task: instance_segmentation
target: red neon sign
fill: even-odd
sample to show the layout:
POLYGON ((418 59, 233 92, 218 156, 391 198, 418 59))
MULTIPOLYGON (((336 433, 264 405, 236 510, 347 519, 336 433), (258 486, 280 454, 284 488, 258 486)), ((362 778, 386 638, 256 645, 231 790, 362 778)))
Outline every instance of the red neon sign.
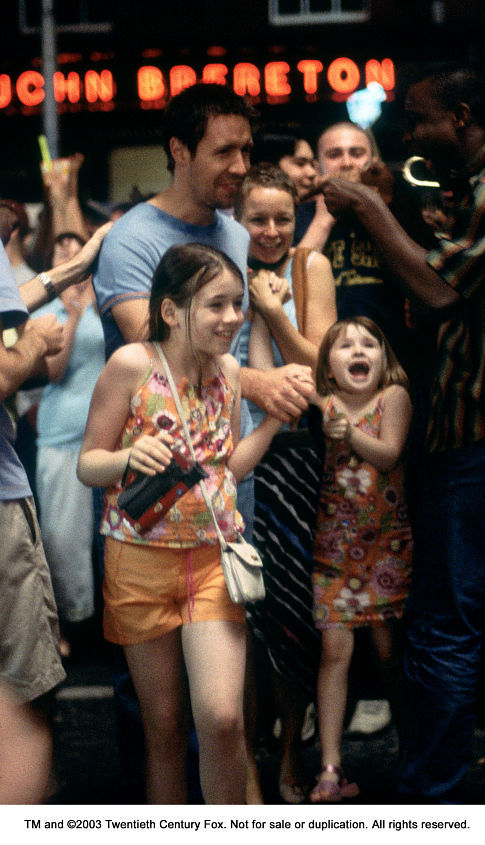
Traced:
POLYGON ((355 62, 348 58, 338 58, 331 63, 328 69, 327 74, 328 81, 332 89, 336 92, 342 94, 349 94, 356 90, 360 81, 360 72, 355 62))
POLYGON ((71 72, 65 77, 63 73, 58 71, 54 73, 53 79, 54 95, 57 102, 62 104, 66 99, 71 103, 78 103, 81 97, 81 82, 79 74, 75 72, 71 72))
POLYGON ((4 108, 8 106, 12 99, 12 86, 10 77, 6 74, 0 74, 0 108, 4 108))
MULTIPOLYGON (((271 61, 260 67, 250 62, 237 62, 232 69, 225 63, 215 62, 206 64, 199 75, 192 66, 185 64, 174 65, 166 72, 154 65, 141 65, 137 71, 137 93, 142 108, 162 107, 167 99, 200 80, 204 82, 231 86, 237 94, 257 99, 265 94, 269 102, 291 96, 299 79, 305 95, 314 99, 325 79, 323 63, 317 59, 302 59, 293 69, 287 61, 271 61)), ((66 73, 58 71, 54 74, 53 81, 55 99, 59 103, 79 104, 83 99, 90 105, 98 103, 100 107, 113 108, 116 94, 116 84, 112 71, 88 69, 82 77, 76 70, 66 73)), ((20 74, 15 83, 8 74, 0 74, 0 109, 8 107, 12 102, 14 91, 22 105, 29 107, 38 107, 45 98, 45 79, 38 71, 30 69, 20 74)), ((361 72, 355 62, 347 57, 341 57, 332 61, 326 70, 326 80, 335 97, 345 98, 355 91, 361 83, 361 72)), ((378 82, 388 92, 392 92, 395 86, 395 68, 391 59, 386 58, 381 61, 370 59, 365 64, 365 83, 378 82)))
POLYGON ((99 73, 93 70, 88 70, 85 75, 84 86, 85 84, 85 97, 89 103, 94 103, 99 100, 105 103, 111 102, 114 98, 115 89, 114 88, 114 82, 112 74, 109 70, 102 70, 99 73))
POLYGON ((166 91, 165 85, 162 73, 157 67, 151 66, 144 66, 139 68, 137 75, 137 79, 138 95, 141 100, 146 102, 159 100, 165 97, 166 91))
POLYGON ((241 96, 250 95, 248 96, 258 97, 261 91, 260 80, 260 71, 254 64, 245 62, 236 64, 233 73, 233 87, 235 92, 241 96))
POLYGON ((203 69, 202 77, 202 81, 206 83, 215 83, 225 85, 226 83, 226 78, 229 71, 228 67, 224 64, 221 63, 207 64, 203 69))
POLYGON ((44 78, 38 71, 29 70, 21 74, 18 79, 16 85, 16 90, 18 98, 24 105, 31 106, 37 106, 43 101, 45 96, 44 87, 44 78))
POLYGON ((287 75, 290 71, 290 65, 286 62, 281 61, 277 62, 271 62, 265 65, 264 73, 265 89, 269 97, 284 97, 290 95, 292 91, 290 84, 288 82, 287 75))
POLYGON ((303 75, 303 86, 306 93, 312 95, 316 93, 318 86, 318 74, 323 71, 323 65, 321 61, 317 60, 303 60, 298 63, 297 68, 303 75))
POLYGON ((395 74, 394 63, 389 59, 384 59, 382 62, 372 59, 367 62, 365 67, 366 75, 366 87, 372 82, 377 82, 383 87, 385 91, 392 91, 395 86, 395 74))
POLYGON ((191 67, 187 65, 178 65, 171 68, 169 76, 170 80, 170 92, 172 96, 176 95, 186 88, 191 86, 197 82, 197 76, 195 70, 191 67))

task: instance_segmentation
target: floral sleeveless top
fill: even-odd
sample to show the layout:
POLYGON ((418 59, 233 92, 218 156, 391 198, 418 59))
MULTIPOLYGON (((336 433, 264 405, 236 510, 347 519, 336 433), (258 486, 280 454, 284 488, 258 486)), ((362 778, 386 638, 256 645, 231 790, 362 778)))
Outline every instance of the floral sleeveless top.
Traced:
MULTIPOLYGON (((231 425, 231 414, 234 402, 234 392, 220 368, 217 376, 203 383, 200 397, 196 388, 185 377, 177 386, 196 457, 208 474, 205 483, 221 531, 226 540, 234 540, 244 527, 243 519, 236 509, 236 481, 226 463, 233 451, 231 425)), ((123 487, 119 482, 106 490, 102 520, 100 530, 102 534, 121 541, 162 547, 181 548, 218 543, 216 532, 198 483, 185 493, 153 528, 140 536, 124 517, 117 506, 117 498, 123 487)), ((124 425, 116 449, 127 448, 143 435, 155 435, 162 430, 169 432, 175 441, 174 448, 188 460, 192 460, 169 384, 164 374, 158 370, 159 365, 150 346, 146 345, 152 361, 144 380, 131 399, 130 413, 124 425)), ((135 474, 128 474, 127 485, 133 481, 135 474)))

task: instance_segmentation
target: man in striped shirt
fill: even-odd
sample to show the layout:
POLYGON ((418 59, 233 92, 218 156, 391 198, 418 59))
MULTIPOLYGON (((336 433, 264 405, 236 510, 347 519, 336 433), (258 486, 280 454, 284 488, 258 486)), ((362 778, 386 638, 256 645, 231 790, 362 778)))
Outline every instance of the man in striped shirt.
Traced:
POLYGON ((416 498, 412 503, 416 516, 414 523, 415 548, 414 577, 407 610, 405 661, 406 688, 405 717, 399 784, 401 798, 451 804, 462 800, 461 785, 471 759, 485 615, 485 81, 475 72, 466 68, 432 74, 411 87, 404 102, 408 125, 404 139, 412 144, 412 151, 431 161, 442 188, 447 192, 449 224, 446 232, 438 234, 435 248, 429 253, 406 234, 377 193, 363 185, 335 179, 328 180, 323 190, 330 213, 354 212, 374 240, 400 289, 423 309, 437 338, 432 371, 429 420, 416 498))

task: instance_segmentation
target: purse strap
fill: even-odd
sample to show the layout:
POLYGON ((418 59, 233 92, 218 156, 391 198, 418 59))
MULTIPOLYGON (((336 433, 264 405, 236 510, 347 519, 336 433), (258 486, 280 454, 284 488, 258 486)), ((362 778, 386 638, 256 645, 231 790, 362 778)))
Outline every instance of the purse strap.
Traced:
MULTIPOLYGON (((194 463, 197 461, 196 457, 179 395, 169 366, 165 355, 161 346, 158 342, 153 342, 164 367, 166 376, 173 396, 182 425, 187 443, 189 449, 194 463)), ((227 545, 219 526, 215 515, 212 503, 203 479, 201 479, 199 483, 203 497, 214 524, 217 536, 222 549, 227 545)))

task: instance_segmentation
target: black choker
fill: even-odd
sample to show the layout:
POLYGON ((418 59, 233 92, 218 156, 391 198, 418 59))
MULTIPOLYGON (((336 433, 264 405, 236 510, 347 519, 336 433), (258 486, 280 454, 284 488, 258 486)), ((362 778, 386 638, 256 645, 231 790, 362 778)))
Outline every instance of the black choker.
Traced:
POLYGON ((256 271, 263 269, 270 271, 276 271, 286 260, 288 256, 288 252, 286 255, 282 257, 279 261, 273 264, 262 262, 254 258, 248 257, 248 265, 251 270, 256 271))

